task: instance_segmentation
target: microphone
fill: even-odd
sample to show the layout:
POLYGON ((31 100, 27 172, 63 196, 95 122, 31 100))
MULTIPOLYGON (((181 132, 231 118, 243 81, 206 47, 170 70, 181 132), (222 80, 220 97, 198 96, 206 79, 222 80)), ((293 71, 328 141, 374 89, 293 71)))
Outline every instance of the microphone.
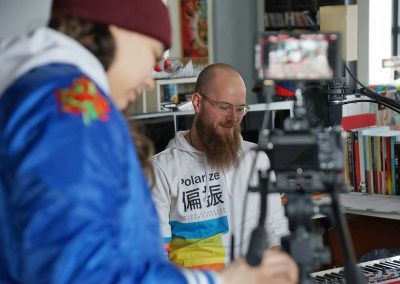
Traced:
POLYGON ((341 99, 337 99, 336 97, 332 96, 330 96, 328 100, 329 105, 328 108, 328 116, 329 126, 334 126, 341 125, 343 109, 343 105, 342 104, 343 100, 341 99))
POLYGON ((323 88, 323 92, 328 98, 328 122, 329 126, 336 126, 341 124, 343 108, 343 101, 345 100, 347 87, 346 82, 344 77, 339 77, 325 82, 323 88))

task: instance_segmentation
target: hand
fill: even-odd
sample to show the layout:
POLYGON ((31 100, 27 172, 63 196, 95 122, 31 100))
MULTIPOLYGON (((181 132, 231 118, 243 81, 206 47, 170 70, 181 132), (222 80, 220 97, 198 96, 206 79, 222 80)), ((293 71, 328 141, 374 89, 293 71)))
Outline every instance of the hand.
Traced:
POLYGON ((236 261, 221 272, 222 279, 222 283, 226 284, 243 283, 249 284, 254 283, 271 284, 275 283, 280 284, 294 284, 298 282, 298 267, 290 256, 278 250, 268 250, 264 255, 261 265, 257 267, 251 267, 242 259, 236 261))

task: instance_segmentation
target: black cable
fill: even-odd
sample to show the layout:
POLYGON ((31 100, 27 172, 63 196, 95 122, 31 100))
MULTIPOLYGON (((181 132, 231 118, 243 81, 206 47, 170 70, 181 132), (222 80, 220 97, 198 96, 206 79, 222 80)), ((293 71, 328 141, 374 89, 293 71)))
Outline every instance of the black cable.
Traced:
POLYGON ((359 90, 361 94, 362 94, 368 97, 373 100, 374 100, 378 101, 376 103, 384 106, 398 113, 400 113, 400 103, 392 99, 388 98, 385 97, 375 92, 368 88, 359 81, 351 72, 348 67, 344 64, 345 69, 353 80, 363 88, 359 90))
POLYGON ((398 110, 390 105, 386 103, 382 102, 378 102, 374 100, 354 100, 350 101, 340 103, 342 104, 342 105, 354 103, 363 102, 374 103, 380 105, 382 105, 392 110, 393 111, 398 112, 398 110))
POLYGON ((341 103, 342 105, 356 103, 366 102, 371 103, 376 103, 377 105, 377 102, 373 100, 369 99, 370 100, 364 99, 362 100, 355 100, 343 102, 341 103))

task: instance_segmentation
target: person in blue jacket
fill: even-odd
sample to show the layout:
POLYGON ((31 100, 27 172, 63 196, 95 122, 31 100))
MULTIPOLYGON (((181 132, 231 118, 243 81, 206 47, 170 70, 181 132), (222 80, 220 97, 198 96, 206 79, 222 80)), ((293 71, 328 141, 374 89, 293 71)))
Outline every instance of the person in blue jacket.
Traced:
POLYGON ((0 28, 0 283, 245 283, 295 283, 297 279, 297 266, 287 254, 279 252, 269 252, 259 267, 251 268, 242 259, 220 272, 179 269, 171 264, 164 253, 157 215, 138 155, 140 148, 135 148, 121 111, 144 90, 152 88, 154 83, 150 71, 155 62, 170 45, 171 33, 168 10, 160 0, 54 0, 51 28, 45 27, 41 17, 33 11, 49 11, 50 4, 45 1, 2 1, 1 18, 8 18, 7 29, 0 28), (9 12, 26 13, 22 18, 9 12), (12 20, 27 25, 13 25, 12 20))

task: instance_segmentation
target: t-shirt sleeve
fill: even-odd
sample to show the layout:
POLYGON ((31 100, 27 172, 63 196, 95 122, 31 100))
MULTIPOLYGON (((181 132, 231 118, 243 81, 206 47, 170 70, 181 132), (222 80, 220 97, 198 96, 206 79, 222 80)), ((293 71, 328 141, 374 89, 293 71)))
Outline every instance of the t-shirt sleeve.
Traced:
POLYGON ((169 248, 169 244, 171 240, 171 227, 169 223, 171 206, 171 202, 170 185, 168 184, 168 180, 165 173, 157 161, 153 159, 153 167, 155 180, 154 185, 152 189, 152 194, 156 207, 159 216, 161 232, 165 246, 168 251, 169 248))

